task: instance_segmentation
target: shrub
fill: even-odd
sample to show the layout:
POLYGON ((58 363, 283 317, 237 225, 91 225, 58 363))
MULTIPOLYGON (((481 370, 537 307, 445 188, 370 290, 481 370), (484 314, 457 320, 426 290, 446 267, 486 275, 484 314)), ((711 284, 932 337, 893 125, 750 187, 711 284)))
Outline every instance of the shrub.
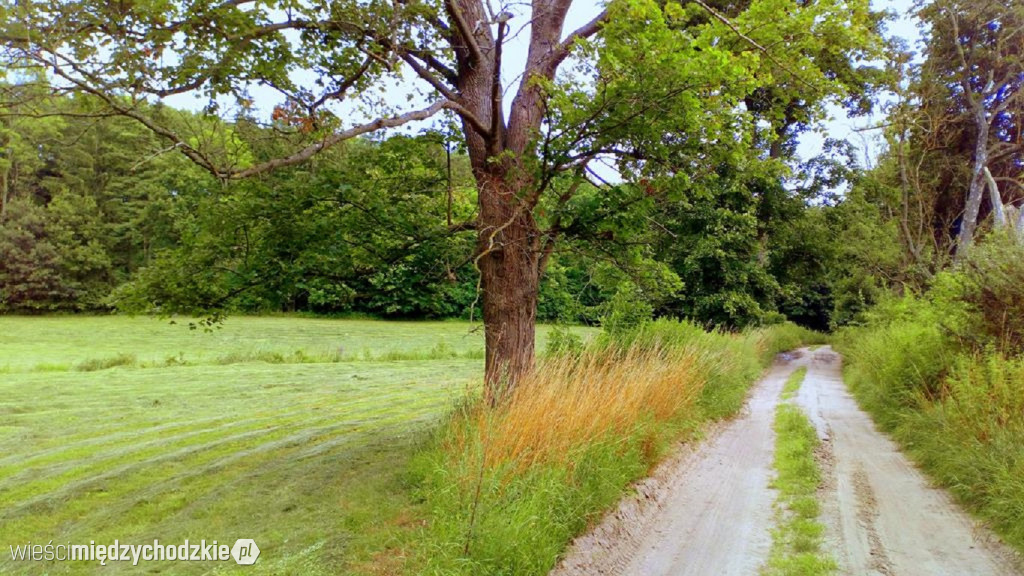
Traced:
POLYGON ((626 284, 620 288, 612 298, 605 304, 603 313, 600 319, 602 329, 609 334, 627 333, 649 321, 653 314, 653 307, 643 296, 638 288, 632 284, 626 284))
POLYGON ((979 244, 957 270, 940 275, 924 298, 910 296, 884 301, 869 314, 866 326, 843 330, 836 336, 836 346, 846 359, 845 378, 859 401, 938 483, 949 488, 962 503, 991 523, 1007 542, 1024 551, 1024 448, 1024 357, 1020 356, 1024 287, 1024 262, 1003 262, 1007 254, 1018 254, 1019 248, 993 244, 994 238, 985 244, 979 244))
POLYGON ((545 354, 550 357, 555 356, 575 356, 579 354, 583 351, 584 345, 582 337, 568 328, 563 326, 554 326, 549 332, 545 350, 545 354))
POLYGON ((959 296, 974 312, 969 334, 981 334, 987 339, 979 345, 993 345, 1006 354, 1019 354, 1024 352, 1024 246, 1001 234, 995 234, 985 242, 976 245, 961 264, 959 271, 961 292, 959 296))

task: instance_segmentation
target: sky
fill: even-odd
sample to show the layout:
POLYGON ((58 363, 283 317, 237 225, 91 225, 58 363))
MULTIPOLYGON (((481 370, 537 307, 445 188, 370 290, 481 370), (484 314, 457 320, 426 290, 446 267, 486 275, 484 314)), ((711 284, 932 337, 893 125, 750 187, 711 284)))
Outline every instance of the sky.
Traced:
MULTIPOLYGON (((871 167, 875 159, 884 147, 881 138, 880 130, 871 128, 876 127, 884 121, 884 114, 877 110, 867 117, 851 118, 839 106, 829 106, 830 119, 824 122, 820 130, 802 135, 797 152, 802 159, 809 159, 821 154, 826 137, 850 141, 860 152, 862 167, 871 167)), ((906 41, 909 48, 915 52, 915 57, 920 55, 921 35, 914 22, 907 14, 912 6, 912 0, 872 0, 872 8, 876 10, 887 10, 895 13, 898 17, 888 22, 885 37, 900 37, 906 41)), ((883 102, 891 99, 886 95, 882 95, 883 102)))

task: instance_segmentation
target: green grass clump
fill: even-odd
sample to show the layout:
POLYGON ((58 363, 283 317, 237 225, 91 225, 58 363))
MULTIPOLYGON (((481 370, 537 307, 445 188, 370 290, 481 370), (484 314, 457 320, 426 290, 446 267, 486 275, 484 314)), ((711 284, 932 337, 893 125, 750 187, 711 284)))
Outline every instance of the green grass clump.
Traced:
POLYGON ((110 357, 90 359, 77 363, 74 367, 75 370, 85 372, 98 371, 120 366, 133 366, 137 364, 137 358, 132 354, 121 353, 110 357))
POLYGON ((790 399, 797 393, 807 373, 807 367, 799 367, 789 376, 784 386, 782 393, 782 399, 790 399))
MULTIPOLYGON (((777 435, 774 465, 777 473, 773 485, 779 492, 777 507, 778 526, 773 532, 773 546, 768 562, 762 572, 767 575, 794 576, 816 576, 836 573, 838 568, 834 560, 822 550, 824 528, 818 520, 819 504, 816 493, 821 481, 821 473, 814 456, 819 443, 814 427, 800 408, 790 403, 780 403, 776 411, 774 426, 777 435)), ((806 368, 793 373, 787 382, 784 397, 793 395, 798 389, 806 372, 806 368)))

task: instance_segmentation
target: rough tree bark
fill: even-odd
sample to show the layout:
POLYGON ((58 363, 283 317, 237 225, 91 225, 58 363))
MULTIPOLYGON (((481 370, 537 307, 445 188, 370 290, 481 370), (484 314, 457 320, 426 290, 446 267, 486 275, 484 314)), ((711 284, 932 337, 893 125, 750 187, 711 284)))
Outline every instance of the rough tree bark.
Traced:
POLYGON ((485 328, 486 354, 485 367, 489 400, 493 403, 500 401, 523 374, 532 369, 534 361, 535 322, 540 278, 539 263, 541 234, 531 210, 525 210, 513 199, 530 189, 530 183, 507 175, 489 175, 481 187, 478 246, 478 267, 481 275, 482 309, 485 328))

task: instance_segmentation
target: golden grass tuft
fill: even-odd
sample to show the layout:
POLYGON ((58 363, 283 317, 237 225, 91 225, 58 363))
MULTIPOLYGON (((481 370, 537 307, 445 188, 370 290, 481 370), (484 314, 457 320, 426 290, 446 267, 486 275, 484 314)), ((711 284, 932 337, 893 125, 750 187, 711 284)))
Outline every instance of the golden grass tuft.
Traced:
MULTIPOLYGON (((455 435, 456 455, 472 444, 480 450, 484 467, 489 469, 509 465, 513 471, 521 471, 536 464, 556 462, 571 466, 574 451, 587 448, 596 443, 621 441, 650 424, 662 423, 687 414, 692 410, 705 382, 704 371, 696 355, 683 348, 668 349, 657 345, 652 347, 634 346, 625 350, 610 348, 590 348, 579 355, 548 358, 496 409, 478 408, 473 410, 455 435)), ((654 447, 645 445, 646 451, 654 452, 654 447)))

